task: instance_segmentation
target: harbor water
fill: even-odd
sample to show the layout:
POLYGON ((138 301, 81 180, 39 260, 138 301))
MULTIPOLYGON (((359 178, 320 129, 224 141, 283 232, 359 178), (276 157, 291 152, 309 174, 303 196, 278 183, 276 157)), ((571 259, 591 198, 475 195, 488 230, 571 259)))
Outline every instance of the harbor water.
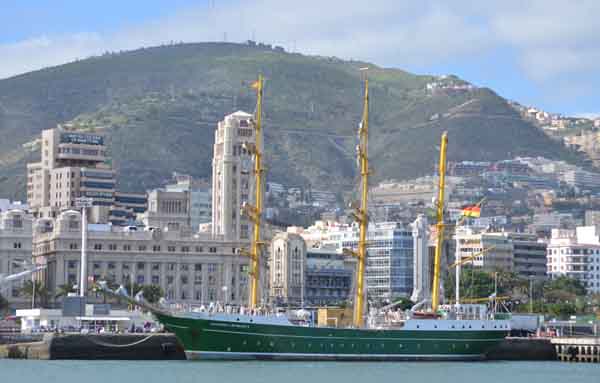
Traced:
POLYGON ((373 363, 361 362, 347 363, 325 362, 224 362, 150 361, 146 362, 120 361, 45 361, 23 360, 0 360, 0 381, 5 382, 33 383, 44 382, 78 383, 82 382, 91 383, 121 382, 136 383, 170 382, 174 383, 201 382, 286 383, 325 382, 329 383, 368 382, 430 382, 493 383, 497 382, 524 383, 551 383, 555 382, 586 383, 598 381, 598 364, 589 364, 554 362, 487 362, 465 363, 449 362, 437 363, 423 362, 417 363, 397 362, 373 363))

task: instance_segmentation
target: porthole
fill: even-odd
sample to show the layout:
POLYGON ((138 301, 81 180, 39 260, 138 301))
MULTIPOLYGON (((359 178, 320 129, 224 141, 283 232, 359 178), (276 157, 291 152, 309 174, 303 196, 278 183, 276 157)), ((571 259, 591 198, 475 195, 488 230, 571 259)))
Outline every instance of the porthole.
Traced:
POLYGON ((452 349, 455 350, 456 348, 456 344, 452 344, 452 349))
POLYGON ((293 348, 295 348, 295 344, 293 341, 291 344, 292 349, 293 348))
POLYGON ((419 324, 418 326, 417 324, 416 328, 420 328, 419 324))
POLYGON ((312 343, 308 343, 308 348, 311 348, 312 347, 312 343))
POLYGON ((355 346, 355 344, 351 344, 351 348, 354 348, 355 346))
POLYGON ((231 347, 227 347, 227 351, 230 352, 231 351, 231 347))
POLYGON ((381 346, 381 348, 385 348, 385 344, 382 343, 381 346))
POLYGON ((332 343, 331 342, 330 346, 333 350, 334 347, 334 344, 332 343))
POLYGON ((402 344, 398 344, 398 346, 401 350, 403 347, 403 345, 402 344))
POLYGON ((455 326, 453 325, 450 327, 453 329, 455 329, 455 326))
POLYGON ((243 345, 247 345, 247 341, 245 339, 242 343, 243 345))
POLYGON ((273 347, 274 346, 274 342, 270 342, 269 345, 271 347, 273 347))
POLYGON ((469 344, 466 344, 465 347, 467 349, 471 348, 470 347, 469 344))
POLYGON ((434 328, 437 329, 439 327, 436 325, 434 325, 434 328))
POLYGON ((260 346, 261 344, 261 342, 259 341, 257 341, 257 346, 260 346))
POLYGON ((421 344, 417 344, 417 349, 421 349, 421 344))

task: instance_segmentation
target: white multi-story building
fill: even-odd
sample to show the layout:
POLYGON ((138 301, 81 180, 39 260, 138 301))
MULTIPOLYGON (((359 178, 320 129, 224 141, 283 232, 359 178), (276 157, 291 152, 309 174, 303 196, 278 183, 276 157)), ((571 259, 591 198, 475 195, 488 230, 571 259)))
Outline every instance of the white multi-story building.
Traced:
POLYGON ((456 259, 461 259, 478 253, 486 252, 477 256, 472 262, 473 266, 489 271, 503 270, 516 272, 520 277, 542 280, 546 278, 546 243, 541 241, 534 235, 526 233, 502 232, 488 232, 475 230, 467 227, 458 229, 455 238, 457 242, 456 259))
POLYGON ((41 162, 31 163, 27 165, 28 173, 27 196, 30 208, 35 217, 54 217, 58 212, 75 207, 75 198, 82 196, 94 198, 96 206, 110 206, 114 203, 115 183, 115 173, 107 163, 107 148, 104 134, 68 130, 60 127, 42 131, 41 150, 41 162))
MULTIPOLYGON (((24 262, 31 263, 32 247, 32 218, 22 210, 11 210, 0 213, 0 276, 5 276, 16 274, 24 270, 24 262)), ((29 304, 26 297, 21 294, 21 288, 24 280, 20 280, 9 282, 2 282, 2 278, 0 278, 0 294, 6 298, 12 307, 23 307, 29 304)))
POLYGON ((300 235, 291 233, 279 233, 273 237, 271 244, 271 250, 269 266, 270 278, 270 299, 274 302, 300 304, 302 297, 302 292, 306 270, 306 244, 304 240, 300 235))
POLYGON ((589 293, 600 293, 600 241, 596 226, 584 226, 578 227, 574 230, 556 229, 552 230, 552 235, 547 250, 547 271, 550 276, 554 277, 562 275, 580 280, 589 293))
POLYGON ((107 152, 106 136, 100 131, 80 131, 59 127, 42 131, 41 140, 41 161, 27 164, 27 198, 30 210, 36 218, 55 217, 59 212, 75 208, 75 200, 79 197, 92 198, 94 202, 88 218, 91 222, 102 223, 110 222, 117 225, 124 225, 135 219, 136 214, 143 212, 146 207, 146 194, 134 193, 120 193, 115 190, 116 180, 116 172, 112 169, 107 152))
POLYGON ((565 172, 562 176, 563 181, 572 186, 584 189, 596 189, 600 188, 600 174, 582 170, 571 170, 565 172))
MULTIPOLYGON (((233 304, 247 304, 247 291, 248 277, 247 272, 248 258, 239 254, 238 249, 244 245, 238 241, 225 240, 184 230, 149 230, 90 224, 88 234, 87 267, 89 279, 104 280, 128 287, 133 282, 143 285, 159 285, 164 291, 167 299, 171 302, 205 304, 216 301, 233 304)), ((77 284, 80 273, 81 233, 81 217, 79 212, 73 210, 61 212, 56 219, 39 219, 34 226, 33 255, 37 263, 46 265, 42 278, 52 296, 62 284, 77 284)))
POLYGON ((194 179, 188 175, 177 174, 174 176, 176 183, 164 186, 166 191, 175 192, 187 192, 189 196, 189 214, 192 231, 197 232, 201 224, 210 224, 212 215, 212 188, 209 182, 194 179))
MULTIPOLYGON (((239 213, 242 203, 247 202, 255 206, 254 186, 254 165, 253 156, 243 147, 244 143, 254 144, 256 140, 253 116, 247 113, 239 111, 225 117, 223 121, 219 121, 215 136, 213 161, 212 196, 213 201, 212 230, 214 235, 221 235, 228 240, 249 239, 251 234, 250 221, 239 213)), ((262 151, 262 145, 258 150, 262 151)))
MULTIPOLYGON (((367 263, 365 273, 365 277, 369 299, 388 300, 398 296, 410 297, 413 287, 413 235, 411 229, 395 222, 382 222, 380 223, 371 223, 368 228, 367 241, 367 263)), ((357 225, 330 225, 314 232, 310 227, 308 233, 308 238, 316 236, 321 238, 320 243, 325 246, 333 246, 341 254, 343 247, 356 250, 358 243, 359 229, 357 225), (329 233, 324 233, 320 230, 327 230, 329 233)))

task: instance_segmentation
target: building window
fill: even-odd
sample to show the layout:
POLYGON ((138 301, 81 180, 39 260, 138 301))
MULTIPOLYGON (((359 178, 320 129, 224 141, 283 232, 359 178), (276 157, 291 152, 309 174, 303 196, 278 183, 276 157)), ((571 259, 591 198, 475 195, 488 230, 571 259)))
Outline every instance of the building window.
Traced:
POLYGON ((96 270, 101 268, 101 263, 96 262, 94 263, 93 264, 93 269, 96 270))
POLYGON ((180 270, 183 271, 188 271, 189 269, 189 265, 187 264, 181 264, 180 266, 180 270))
POLYGON ((187 285, 188 281, 188 276, 186 275, 181 275, 181 284, 183 285, 187 285))
POLYGON ((68 267, 69 269, 73 269, 77 267, 77 261, 71 260, 67 262, 68 267))
POLYGON ((170 271, 174 271, 175 269, 175 265, 177 264, 173 263, 169 263, 168 266, 168 270, 170 271))
POLYGON ((187 246, 182 246, 181 248, 181 252, 189 252, 190 250, 191 249, 187 246))
POLYGON ((173 284, 174 278, 173 276, 169 276, 165 277, 167 278, 167 284, 173 284))
POLYGON ((217 252, 217 248, 215 247, 210 247, 209 250, 210 253, 215 253, 217 252))
POLYGON ((153 263, 152 266, 152 270, 157 271, 160 269, 160 264, 158 263, 153 263))
POLYGON ((169 252, 174 252, 176 251, 176 247, 174 246, 168 246, 167 249, 169 252))
POLYGON ((102 250, 102 244, 100 244, 96 243, 95 245, 94 243, 94 250, 102 250))
POLYGON ((200 246, 196 246, 195 248, 195 252, 199 253, 203 252, 203 248, 200 246))
POLYGON ((142 245, 138 246, 138 251, 146 251, 147 249, 146 245, 142 245))
POLYGON ((78 244, 76 243, 70 243, 69 246, 70 249, 73 250, 77 250, 78 248, 78 244))
POLYGON ((117 245, 115 244, 109 244, 108 248, 113 251, 117 250, 117 245))
POLYGON ((198 272, 202 270, 202 264, 196 264, 194 265, 194 269, 197 273, 198 272))
POLYGON ((152 284, 157 285, 159 285, 160 281, 160 279, 158 275, 153 275, 152 278, 152 284))
POLYGON ((158 245, 154 245, 153 247, 153 251, 155 252, 159 252, 161 251, 161 247, 158 245))
POLYGON ((116 268, 116 266, 114 262, 108 262, 107 267, 108 269, 112 270, 116 268))
POLYGON ((123 245, 123 250, 126 251, 131 251, 131 245, 126 244, 128 245, 123 245))
POLYGON ((137 283, 141 285, 142 284, 144 284, 144 275, 138 275, 137 278, 137 283))
POLYGON ((22 245, 20 242, 15 242, 13 245, 14 249, 21 249, 22 245))

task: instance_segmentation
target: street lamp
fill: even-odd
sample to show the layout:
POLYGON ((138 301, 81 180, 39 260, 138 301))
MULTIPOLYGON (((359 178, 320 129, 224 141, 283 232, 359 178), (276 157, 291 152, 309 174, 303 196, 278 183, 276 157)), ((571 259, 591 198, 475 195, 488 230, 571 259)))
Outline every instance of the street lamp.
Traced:
POLYGON ((75 199, 75 206, 81 209, 81 232, 82 236, 81 245, 80 273, 80 289, 79 293, 80 297, 85 297, 87 284, 87 256, 86 252, 87 248, 87 208, 93 206, 93 199, 88 197, 80 197, 75 199))

